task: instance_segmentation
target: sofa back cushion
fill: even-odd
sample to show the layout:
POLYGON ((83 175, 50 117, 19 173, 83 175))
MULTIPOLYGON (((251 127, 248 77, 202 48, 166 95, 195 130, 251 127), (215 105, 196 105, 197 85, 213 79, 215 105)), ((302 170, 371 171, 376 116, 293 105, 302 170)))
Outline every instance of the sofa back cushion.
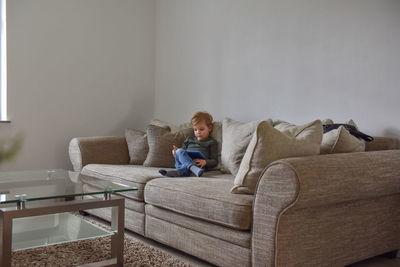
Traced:
POLYGON ((234 182, 234 186, 231 191, 233 193, 253 194, 255 190, 259 178, 264 168, 269 164, 276 160, 284 158, 300 156, 315 155, 320 154, 320 146, 322 138, 322 124, 320 120, 315 121, 301 126, 297 126, 286 123, 283 125, 286 130, 282 132, 274 128, 270 121, 263 121, 258 124, 249 144, 247 148, 234 182))
POLYGON ((222 123, 222 144, 221 157, 222 171, 225 173, 230 173, 236 175, 239 169, 240 163, 245 153, 247 147, 255 130, 258 123, 257 121, 248 122, 246 123, 236 121, 230 118, 225 118, 222 123))
POLYGON ((172 131, 170 132, 176 132, 180 131, 184 129, 190 128, 192 127, 190 122, 184 123, 177 125, 173 123, 172 123, 157 119, 152 119, 149 124, 152 125, 158 126, 164 128, 168 128, 172 131))
POLYGON ((125 132, 125 136, 129 152, 130 160, 130 164, 134 164, 139 165, 143 164, 146 159, 149 149, 146 132, 138 130, 132 129, 126 129, 125 132))
POLYGON ((222 166, 221 160, 222 142, 222 123, 220 122, 213 122, 213 128, 210 136, 218 142, 218 165, 213 169, 217 169, 220 170, 222 166))
POLYGON ((191 128, 184 129, 177 132, 171 132, 169 128, 165 128, 154 125, 148 125, 146 130, 149 149, 146 159, 143 165, 149 167, 174 167, 174 158, 171 151, 172 151, 173 145, 180 147, 185 139, 185 138, 189 136, 193 136, 193 129, 191 128))
POLYGON ((174 178, 163 178, 155 179, 147 183, 145 191, 145 202, 155 206, 194 218, 196 218, 201 222, 202 220, 239 230, 250 230, 252 219, 252 204, 255 196, 247 195, 237 195, 231 194, 229 190, 232 185, 232 179, 229 174, 219 174, 207 177, 191 177, 190 179, 174 178))

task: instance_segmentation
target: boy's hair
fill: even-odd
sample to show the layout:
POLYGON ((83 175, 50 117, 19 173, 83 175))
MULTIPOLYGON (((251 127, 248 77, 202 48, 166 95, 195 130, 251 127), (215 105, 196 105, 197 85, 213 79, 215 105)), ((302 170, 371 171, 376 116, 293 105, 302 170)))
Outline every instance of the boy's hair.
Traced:
POLYGON ((209 113, 205 112, 197 112, 192 116, 191 121, 192 126, 193 126, 199 123, 204 122, 205 122, 207 126, 212 126, 213 118, 209 113))

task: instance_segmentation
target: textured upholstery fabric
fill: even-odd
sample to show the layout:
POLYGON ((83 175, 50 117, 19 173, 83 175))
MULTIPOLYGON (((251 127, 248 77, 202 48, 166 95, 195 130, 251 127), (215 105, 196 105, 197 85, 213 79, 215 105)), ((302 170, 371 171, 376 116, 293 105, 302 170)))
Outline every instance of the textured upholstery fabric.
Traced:
POLYGON ((145 226, 145 235, 150 238, 200 258, 219 266, 223 266, 232 267, 236 266, 241 267, 251 266, 251 253, 250 249, 235 245, 229 242, 200 233, 163 220, 146 215, 145 226))
POLYGON ((152 125, 158 126, 164 128, 169 128, 172 133, 180 131, 184 129, 191 128, 192 126, 190 122, 184 123, 177 125, 173 123, 172 123, 157 119, 152 119, 149 124, 152 125))
POLYGON ((147 125, 147 138, 149 147, 149 151, 146 159, 143 165, 149 167, 174 167, 174 158, 171 151, 172 151, 173 145, 180 147, 187 136, 191 136, 194 134, 192 128, 188 128, 174 133, 170 132, 168 129, 153 125, 147 125))
POLYGON ((90 163, 107 164, 129 164, 129 157, 128 149, 125 137, 79 137, 71 139, 69 146, 69 154, 71 162, 75 171, 79 171, 85 166, 90 163))
POLYGON ((316 207, 304 209, 291 209, 280 216, 277 238, 277 245, 276 266, 322 266, 327 265, 344 266, 371 257, 398 249, 400 245, 400 211, 398 203, 400 203, 400 194, 389 196, 336 204, 328 207, 316 207))
POLYGON ((255 131, 241 163, 238 173, 235 178, 234 185, 231 192, 241 194, 253 194, 261 173, 267 165, 276 160, 289 157, 312 155, 319 154, 322 135, 322 126, 321 121, 317 120, 313 122, 300 127, 292 127, 297 128, 293 133, 293 137, 280 131, 272 126, 271 122, 264 121, 259 123, 255 131))
POLYGON ((222 145, 221 158, 222 170, 226 173, 230 173, 236 175, 238 171, 240 163, 245 153, 247 147, 256 128, 258 122, 256 121, 245 123, 240 122, 233 120, 229 118, 225 118, 222 123, 222 145))
POLYGON ((374 140, 371 142, 366 142, 366 151, 372 151, 387 150, 400 149, 400 140, 399 138, 387 137, 374 137, 374 140))
POLYGON ((221 175, 214 178, 207 177, 195 178, 166 178, 153 180, 147 183, 145 193, 145 202, 152 205, 170 210, 185 215, 226 226, 240 230, 246 230, 250 229, 252 213, 252 207, 253 195, 236 195, 230 193, 230 188, 232 184, 232 177, 229 175, 221 175))
POLYGON ((214 168, 220 170, 222 166, 221 160, 222 142, 222 123, 220 122, 214 122, 213 124, 213 128, 210 136, 218 142, 218 163, 217 167, 214 168))
POLYGON ((126 129, 125 132, 125 136, 128 147, 130 159, 130 164, 134 164, 139 165, 143 164, 147 156, 149 149, 148 145, 146 132, 138 130, 132 129, 126 129))
POLYGON ((246 248, 250 248, 251 238, 251 231, 242 231, 236 230, 212 223, 182 215, 178 213, 164 209, 148 204, 145 205, 145 214, 168 222, 173 223, 188 229, 223 240, 246 248))
MULTIPOLYGON (((332 130, 328 132, 323 134, 323 137, 321 145, 321 154, 339 153, 360 152, 365 151, 365 141, 354 136, 350 134, 350 132, 341 125, 338 129, 332 130)), ((352 119, 345 123, 351 125, 358 129, 357 125, 356 125, 352 119)), ((324 124, 331 124, 334 122, 329 119, 324 120, 324 124)))
POLYGON ((323 135, 323 139, 321 145, 321 154, 342 153, 356 152, 360 152, 365 151, 365 141, 361 140, 354 136, 347 130, 341 125, 339 128, 328 132, 323 135))
POLYGON ((296 175, 295 170, 289 168, 285 165, 274 164, 274 165, 266 169, 262 175, 255 195, 253 211, 252 240, 252 266, 275 266, 276 242, 276 233, 280 216, 282 212, 295 202, 297 195, 299 186, 296 175))
POLYGON ((400 169, 396 167, 400 159, 400 150, 311 156, 306 158, 293 158, 277 161, 270 165, 263 174, 258 186, 254 203, 252 250, 253 265, 257 266, 265 264, 283 266, 321 266, 327 263, 336 263, 340 266, 396 249, 400 244, 400 210, 398 206, 400 195, 400 169))
MULTIPOLYGON (((142 235, 144 235, 145 219, 145 215, 142 213, 131 210, 127 208, 125 208, 125 228, 142 235)), ((101 209, 94 209, 86 210, 87 212, 91 214, 99 217, 108 221, 111 221, 111 208, 103 208, 101 209)), ((83 198, 88 199, 93 199, 93 197, 91 196, 86 196, 83 198)))
POLYGON ((301 186, 299 197, 296 203, 296 207, 309 207, 321 205, 328 205, 336 203, 378 197, 400 193, 400 169, 396 167, 400 159, 400 150, 393 151, 377 151, 367 153, 363 152, 349 153, 337 155, 333 154, 329 155, 312 156, 305 158, 300 158, 284 159, 276 162, 279 163, 290 164, 297 172, 301 186), (302 177, 308 177, 303 180, 302 177), (318 167, 319 166, 324 166, 324 168, 318 167))
POLYGON ((123 194, 130 198, 142 201, 143 199, 143 192, 145 185, 148 181, 161 176, 158 172, 159 168, 146 167, 139 165, 119 165, 97 164, 89 164, 82 169, 82 174, 103 179, 122 183, 131 186, 137 187, 139 189, 137 191, 124 193, 123 194))
POLYGON ((274 128, 287 135, 293 137, 298 137, 299 135, 312 134, 315 130, 317 128, 323 127, 319 120, 314 121, 301 125, 297 125, 287 122, 279 120, 278 121, 274 121, 273 124, 274 128))

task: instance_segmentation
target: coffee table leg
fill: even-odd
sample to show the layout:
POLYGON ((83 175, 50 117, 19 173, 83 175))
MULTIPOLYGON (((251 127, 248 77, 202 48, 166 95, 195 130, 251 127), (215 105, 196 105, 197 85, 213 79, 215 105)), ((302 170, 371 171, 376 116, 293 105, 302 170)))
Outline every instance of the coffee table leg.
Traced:
POLYGON ((11 252, 12 246, 12 218, 10 218, 2 212, 0 212, 0 266, 4 267, 8 267, 11 266, 11 262, 12 250, 11 252))
POLYGON ((118 231, 111 238, 111 256, 112 258, 116 257, 117 259, 117 266, 123 266, 124 232, 124 199, 120 199, 122 200, 118 206, 116 207, 112 207, 112 221, 111 223, 112 229, 118 231))

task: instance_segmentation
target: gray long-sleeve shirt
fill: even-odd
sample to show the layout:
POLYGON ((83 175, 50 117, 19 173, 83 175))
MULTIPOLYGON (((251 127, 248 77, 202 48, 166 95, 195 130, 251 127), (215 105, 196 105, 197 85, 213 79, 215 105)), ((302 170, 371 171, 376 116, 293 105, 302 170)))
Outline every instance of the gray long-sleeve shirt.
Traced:
POLYGON ((217 166, 218 162, 218 142, 214 139, 210 137, 204 140, 199 140, 194 136, 190 136, 185 139, 185 140, 182 146, 183 149, 188 150, 198 151, 204 154, 204 155, 206 159, 206 168, 209 169, 217 166))

